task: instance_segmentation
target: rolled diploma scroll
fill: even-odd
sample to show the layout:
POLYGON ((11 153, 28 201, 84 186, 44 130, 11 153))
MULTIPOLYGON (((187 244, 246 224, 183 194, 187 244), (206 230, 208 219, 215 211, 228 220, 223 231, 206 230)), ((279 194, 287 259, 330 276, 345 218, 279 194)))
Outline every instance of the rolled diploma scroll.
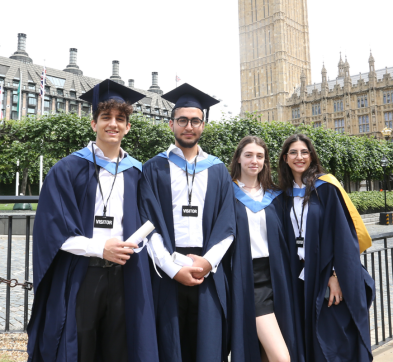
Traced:
POLYGON ((134 249, 134 253, 138 253, 143 250, 144 247, 148 244, 148 240, 146 238, 155 228, 153 224, 149 221, 145 221, 147 222, 144 224, 125 241, 127 242, 131 242, 138 243, 136 242, 142 239, 143 240, 143 244, 141 247, 134 249))
POLYGON ((193 264, 193 259, 183 254, 176 252, 175 251, 172 255, 172 259, 175 264, 182 266, 192 266, 193 264))

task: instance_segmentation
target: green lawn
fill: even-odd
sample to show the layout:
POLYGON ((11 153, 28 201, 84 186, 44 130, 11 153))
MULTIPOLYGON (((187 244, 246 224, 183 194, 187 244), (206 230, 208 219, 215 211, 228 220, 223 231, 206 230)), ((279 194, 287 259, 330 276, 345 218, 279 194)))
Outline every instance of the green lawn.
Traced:
MULTIPOLYGON (((14 204, 0 204, 0 210, 13 210, 13 208, 14 204)), ((33 203, 31 204, 34 211, 37 209, 37 203, 33 203)))

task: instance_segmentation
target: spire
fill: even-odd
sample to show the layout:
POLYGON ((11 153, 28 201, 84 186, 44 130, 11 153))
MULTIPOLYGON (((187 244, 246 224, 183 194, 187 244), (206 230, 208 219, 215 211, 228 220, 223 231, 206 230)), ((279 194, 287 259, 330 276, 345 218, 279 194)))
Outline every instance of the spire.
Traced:
POLYGON ((369 63, 369 71, 370 73, 374 73, 375 71, 375 60, 372 54, 371 49, 370 50, 370 56, 368 61, 369 63))
POLYGON ((322 83, 326 83, 327 81, 327 71, 323 62, 323 67, 321 72, 322 76, 322 83))
POLYGON ((350 67, 348 62, 347 57, 345 57, 344 72, 345 72, 344 75, 345 78, 349 78, 350 76, 350 67))
POLYGON ((344 61, 343 63, 341 52, 340 53, 340 59, 338 65, 338 77, 344 77, 345 74, 344 69, 344 61))
POLYGON ((18 36, 18 44, 17 51, 9 58, 12 59, 17 60, 26 63, 31 63, 33 62, 26 51, 26 40, 27 36, 23 33, 19 33, 18 36))
POLYGON ((304 70, 304 68, 302 68, 302 71, 300 79, 301 79, 301 95, 303 96, 305 94, 306 90, 306 76, 304 70))
POLYGON ((340 51, 340 59, 338 64, 339 68, 342 64, 343 67, 344 63, 342 59, 342 54, 340 51))
POLYGON ((69 58, 69 63, 64 71, 78 75, 83 75, 83 73, 79 68, 77 64, 77 49, 75 48, 70 48, 69 53, 70 51, 69 58))

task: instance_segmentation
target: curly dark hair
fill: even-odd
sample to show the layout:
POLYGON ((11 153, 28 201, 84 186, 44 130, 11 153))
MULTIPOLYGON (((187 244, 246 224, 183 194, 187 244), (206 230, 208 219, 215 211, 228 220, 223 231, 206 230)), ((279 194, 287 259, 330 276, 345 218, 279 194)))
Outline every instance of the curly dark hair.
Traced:
POLYGON ((285 192, 293 188, 294 179, 291 168, 288 165, 285 160, 290 147, 295 142, 300 141, 305 143, 310 153, 311 161, 309 168, 302 174, 302 181, 306 186, 304 201, 304 205, 306 205, 310 198, 315 182, 319 175, 323 174, 325 172, 320 163, 318 156, 310 138, 309 138, 303 134, 294 134, 285 140, 279 159, 279 168, 278 172, 279 180, 279 188, 285 192))
POLYGON ((111 99, 109 100, 104 102, 100 102, 97 109, 94 113, 93 115, 93 119, 96 123, 101 112, 110 110, 115 109, 124 114, 126 118, 127 123, 129 122, 129 118, 133 111, 133 107, 131 104, 127 103, 121 103, 115 100, 111 99))
POLYGON ((245 146, 251 143, 254 143, 263 148, 265 157, 264 166, 262 170, 258 175, 258 179, 259 183, 261 183, 264 190, 274 190, 278 189, 276 185, 273 182, 271 177, 270 162, 267 145, 265 143, 260 137, 250 135, 245 137, 240 141, 234 154, 232 160, 230 168, 231 170, 231 177, 233 181, 240 178, 241 174, 241 166, 238 161, 245 146))

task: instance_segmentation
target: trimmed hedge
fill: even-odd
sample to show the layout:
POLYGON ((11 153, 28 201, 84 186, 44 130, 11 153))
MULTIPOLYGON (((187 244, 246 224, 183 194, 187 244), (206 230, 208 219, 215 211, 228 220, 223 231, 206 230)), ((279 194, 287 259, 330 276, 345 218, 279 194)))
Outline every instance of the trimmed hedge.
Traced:
MULTIPOLYGON (((383 191, 362 191, 360 192, 354 192, 348 194, 354 205, 356 207, 360 214, 376 213, 385 211, 385 197, 383 191)), ((387 191, 386 193, 387 211, 393 211, 393 191, 387 191)))

